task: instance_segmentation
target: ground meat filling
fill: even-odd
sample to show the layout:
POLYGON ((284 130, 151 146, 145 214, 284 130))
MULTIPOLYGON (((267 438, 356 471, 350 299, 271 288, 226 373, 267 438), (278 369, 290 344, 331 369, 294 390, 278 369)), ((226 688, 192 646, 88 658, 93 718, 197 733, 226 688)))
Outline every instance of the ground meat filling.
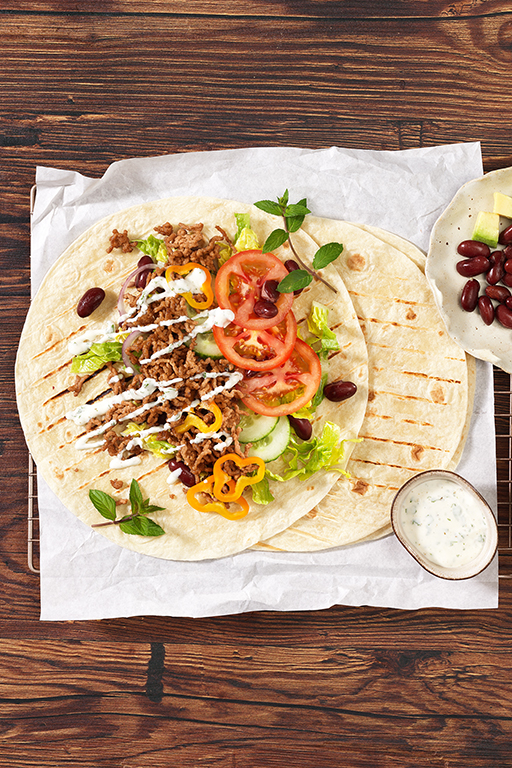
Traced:
MULTIPOLYGON (((161 398, 162 392, 158 390, 141 400, 129 400, 113 405, 105 415, 90 420, 87 430, 94 430, 111 421, 116 423, 104 433, 103 449, 123 460, 139 455, 144 449, 137 441, 137 432, 132 425, 128 434, 121 434, 129 424, 153 430, 151 434, 156 440, 177 446, 177 450, 168 454, 170 458, 183 461, 198 481, 212 473, 214 463, 220 457, 232 452, 244 458, 248 450, 239 444, 241 414, 234 388, 224 388, 236 368, 225 359, 204 359, 194 353, 195 339, 188 336, 197 325, 188 317, 190 309, 183 296, 165 297, 149 304, 145 313, 134 321, 125 317, 118 330, 128 332, 134 327, 157 325, 157 329, 140 333, 132 342, 127 352, 135 374, 111 383, 115 395, 131 389, 137 390, 148 377, 158 382, 171 382, 176 395, 169 399, 161 398), (201 401, 192 411, 207 425, 213 424, 215 416, 206 406, 216 403, 222 415, 222 423, 215 431, 221 435, 208 437, 195 426, 190 426, 186 431, 180 430, 188 416, 192 401, 201 401), (176 348, 155 358, 150 357, 174 344, 176 348), (163 322, 186 317, 179 322, 170 325, 163 322), (207 395, 220 388, 212 398, 207 395)), ((209 240, 204 236, 202 224, 190 226, 180 224, 175 228, 168 222, 154 229, 162 236, 169 256, 169 263, 160 265, 152 275, 162 275, 170 264, 180 265, 192 262, 200 264, 213 272, 218 268, 220 249, 230 245, 228 236, 222 230, 209 240)), ((135 241, 130 240, 127 232, 120 233, 114 230, 108 251, 119 247, 126 253, 135 241)), ((242 468, 230 460, 224 466, 225 471, 234 478, 255 470, 254 465, 242 468)), ((141 290, 132 287, 123 295, 126 306, 134 307, 141 290)), ((112 374, 116 373, 115 366, 108 364, 112 374)))

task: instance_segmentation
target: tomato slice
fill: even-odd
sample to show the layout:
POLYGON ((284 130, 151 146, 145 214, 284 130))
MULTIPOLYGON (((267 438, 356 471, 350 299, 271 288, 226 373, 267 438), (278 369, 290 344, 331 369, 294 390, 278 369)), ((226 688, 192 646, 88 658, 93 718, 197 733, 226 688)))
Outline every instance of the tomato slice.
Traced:
POLYGON ((292 353, 297 336, 297 324, 293 314, 290 310, 279 324, 266 329, 248 329, 242 328, 232 323, 225 327, 214 326, 213 331, 216 343, 226 359, 243 369, 258 371, 270 370, 284 363, 292 353))
POLYGON ((240 252, 231 257, 220 267, 215 280, 215 293, 219 306, 224 309, 231 309, 235 314, 234 323, 243 328, 258 329, 269 328, 280 323, 292 306, 294 293, 281 293, 275 304, 279 312, 273 317, 262 317, 254 312, 254 305, 262 298, 261 293, 264 283, 269 280, 280 282, 289 272, 284 265, 274 254, 268 253, 263 254, 260 250, 250 250, 240 252))
POLYGON ((271 416, 279 416, 291 414, 307 404, 313 397, 317 390, 321 380, 321 366, 319 358, 309 345, 297 338, 291 355, 282 365, 269 371, 251 373, 247 373, 239 386, 239 390, 242 401, 247 407, 259 414, 271 416))

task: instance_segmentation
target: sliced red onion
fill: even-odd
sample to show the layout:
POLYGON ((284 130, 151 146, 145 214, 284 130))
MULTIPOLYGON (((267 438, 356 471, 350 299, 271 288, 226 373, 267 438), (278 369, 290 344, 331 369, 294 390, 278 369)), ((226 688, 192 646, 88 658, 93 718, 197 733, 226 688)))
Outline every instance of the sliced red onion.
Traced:
POLYGON ((131 332, 124 341, 122 347, 122 358, 125 366, 133 371, 134 365, 130 359, 128 355, 128 350, 137 337, 142 334, 139 330, 131 332))
POLYGON ((125 281, 122 286, 120 290, 117 305, 118 312, 121 317, 126 314, 126 309, 124 303, 124 295, 127 289, 131 282, 135 280, 138 275, 145 271, 156 269, 157 265, 155 264, 144 264, 143 266, 139 267, 130 274, 125 281))

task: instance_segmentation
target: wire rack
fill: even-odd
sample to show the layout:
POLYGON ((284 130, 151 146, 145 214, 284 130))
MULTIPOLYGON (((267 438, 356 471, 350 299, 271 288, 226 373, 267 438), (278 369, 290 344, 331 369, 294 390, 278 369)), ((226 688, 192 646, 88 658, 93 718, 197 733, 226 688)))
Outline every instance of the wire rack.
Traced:
MULTIPOLYGON (((498 523, 499 539, 499 576, 503 579, 512 579, 512 400, 511 379, 509 374, 494 368, 495 417, 497 466, 498 523)), ((34 573, 39 573, 39 519, 37 507, 37 471, 31 456, 29 454, 28 479, 28 526, 27 531, 28 553, 28 567, 34 573)))

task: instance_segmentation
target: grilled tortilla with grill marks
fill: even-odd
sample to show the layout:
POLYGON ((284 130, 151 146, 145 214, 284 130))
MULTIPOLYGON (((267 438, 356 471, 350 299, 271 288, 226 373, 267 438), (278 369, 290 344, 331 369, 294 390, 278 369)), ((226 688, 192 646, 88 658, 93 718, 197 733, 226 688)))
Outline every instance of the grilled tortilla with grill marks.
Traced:
POLYGON ((320 503, 287 530, 260 544, 258 548, 292 551, 314 551, 387 535, 391 530, 389 518, 392 499, 401 485, 418 472, 434 468, 454 469, 461 455, 471 416, 475 373, 474 361, 449 338, 420 265, 425 261, 420 251, 391 235, 391 245, 382 239, 387 235, 379 230, 372 232, 344 222, 310 217, 306 218, 304 228, 319 244, 332 241, 344 242, 345 250, 336 265, 354 304, 367 345, 369 357, 369 395, 367 409, 360 433, 361 442, 356 444, 347 467, 351 477, 350 481, 337 482, 320 503))

